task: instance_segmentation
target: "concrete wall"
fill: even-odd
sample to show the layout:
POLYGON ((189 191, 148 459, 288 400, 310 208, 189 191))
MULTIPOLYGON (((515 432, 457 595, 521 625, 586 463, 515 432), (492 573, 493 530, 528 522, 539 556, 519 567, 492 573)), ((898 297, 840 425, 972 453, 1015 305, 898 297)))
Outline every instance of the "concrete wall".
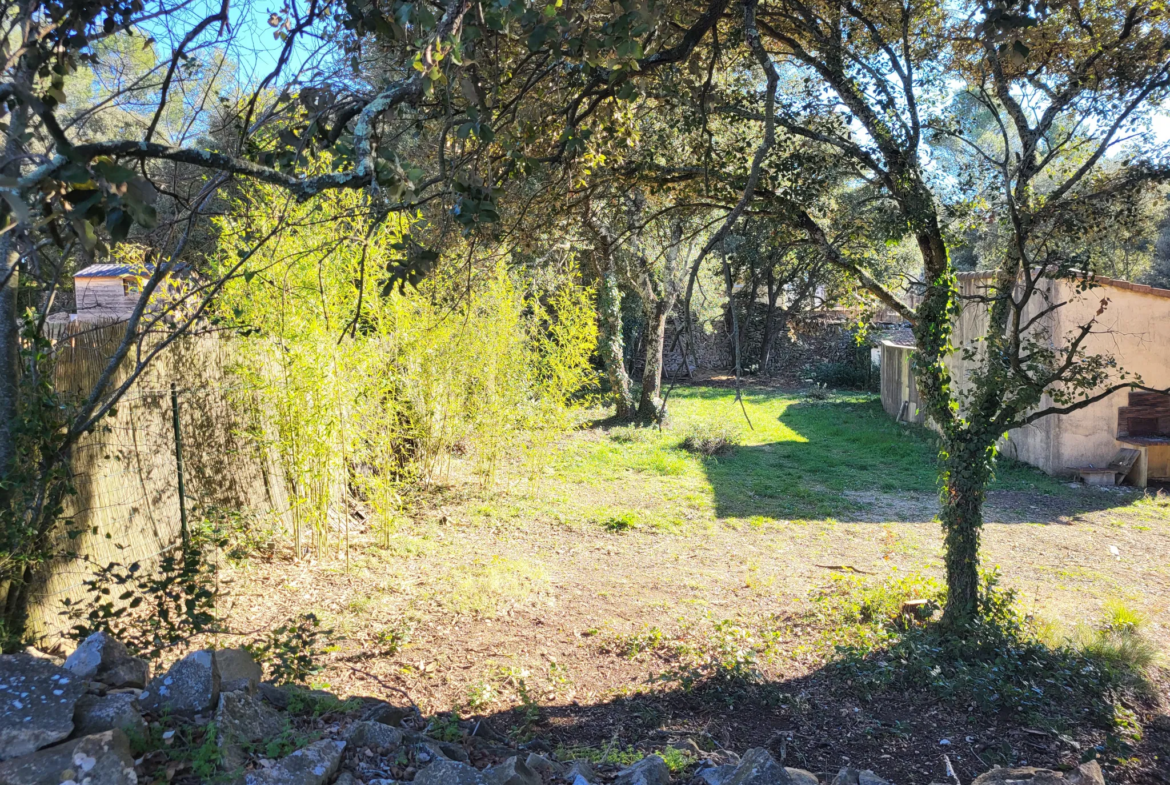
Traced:
MULTIPOLYGON (((1056 312, 1058 343, 1062 346, 1079 326, 1090 321, 1102 305, 1105 309, 1096 319, 1095 333, 1086 340, 1086 350, 1091 354, 1110 354, 1116 357, 1121 370, 1140 377, 1143 383, 1160 388, 1170 387, 1170 292, 1142 287, 1124 288, 1105 286, 1078 295, 1069 282, 1061 281, 1059 295, 1069 303, 1056 312)), ((1108 461, 1122 445, 1116 439, 1119 408, 1127 404, 1129 394, 1123 391, 1081 410, 1060 417, 1056 438, 1054 467, 1044 469, 1053 473, 1065 467, 1083 465, 1087 462, 1099 465, 1108 461)))
MULTIPOLYGON (((1029 305, 1026 319, 1052 304, 1063 304, 1047 315, 1041 317, 1027 335, 1058 350, 1068 345, 1082 325, 1096 319, 1093 332, 1082 345, 1088 355, 1109 355, 1117 360, 1119 378, 1121 370, 1153 387, 1170 387, 1170 291, 1099 278, 1100 285, 1079 293, 1073 281, 1047 280, 1029 305)), ((1128 403, 1128 394, 1124 391, 1070 414, 1044 418, 1031 425, 1011 431, 1001 445, 1003 453, 1055 475, 1069 474, 1072 467, 1107 464, 1123 445, 1116 439, 1119 408, 1128 403)), ((953 340, 957 351, 948 360, 956 386, 961 390, 971 383, 971 373, 982 364, 982 338, 987 327, 987 306, 969 300, 955 326, 953 340), (970 359, 964 356, 964 349, 971 353, 970 359)), ((987 273, 960 273, 959 288, 966 299, 986 294, 991 278, 987 273)), ((900 353, 883 353, 883 380, 898 373, 892 366, 901 359, 900 353)), ((1052 405, 1051 397, 1045 394, 1040 409, 1052 405)), ((1157 475, 1152 464, 1151 476, 1157 475)))

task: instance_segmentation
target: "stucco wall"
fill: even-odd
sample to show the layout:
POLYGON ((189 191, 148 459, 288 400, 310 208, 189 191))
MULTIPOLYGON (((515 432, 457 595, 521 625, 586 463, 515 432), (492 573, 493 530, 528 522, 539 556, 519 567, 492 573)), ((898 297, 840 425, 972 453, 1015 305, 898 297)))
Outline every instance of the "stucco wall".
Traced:
MULTIPOLYGON (((1109 286, 1093 289, 1078 295, 1070 283, 1060 281, 1060 294, 1069 304, 1057 311, 1058 333, 1063 341, 1082 324, 1090 321, 1106 297, 1105 311, 1097 318, 1094 334, 1085 341, 1088 353, 1110 354, 1116 357, 1120 368, 1132 375, 1139 375, 1145 384, 1161 388, 1170 387, 1170 297, 1109 286)), ((1118 409, 1128 403, 1128 392, 1122 391, 1084 409, 1059 417, 1058 471, 1066 467, 1107 462, 1122 445, 1116 441, 1118 409)))
MULTIPOLYGON (((1050 314, 1041 318, 1030 335, 1057 348, 1067 346, 1082 325, 1096 319, 1094 330, 1083 344, 1086 354, 1104 354, 1116 358, 1119 368, 1155 387, 1170 387, 1170 292, 1119 282, 1108 282, 1080 293, 1072 282, 1049 280, 1042 283, 1042 291, 1030 303, 1025 320, 1052 304, 1063 303, 1050 314)), ((1118 409, 1128 403, 1128 393, 1124 391, 1070 414, 1044 418, 1028 426, 1011 431, 1001 445, 1003 453, 1055 475, 1068 474, 1071 467, 1106 464, 1123 445, 1116 440, 1118 409)), ((987 305, 969 300, 956 323, 953 338, 957 351, 947 360, 956 386, 962 389, 970 383, 970 373, 981 361, 981 337, 986 333, 987 305), (975 352, 970 359, 963 355, 964 348, 975 352)), ((959 274, 959 288, 965 299, 985 294, 990 278, 979 274, 959 274)), ((1045 394, 1040 408, 1052 405, 1051 397, 1045 394)))

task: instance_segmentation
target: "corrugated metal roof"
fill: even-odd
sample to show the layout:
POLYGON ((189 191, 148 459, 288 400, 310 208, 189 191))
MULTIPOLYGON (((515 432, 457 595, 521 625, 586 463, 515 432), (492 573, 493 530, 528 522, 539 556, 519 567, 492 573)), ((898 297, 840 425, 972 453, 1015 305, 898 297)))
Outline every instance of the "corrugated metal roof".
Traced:
POLYGON ((138 275, 140 269, 137 265, 125 264, 94 264, 76 272, 73 277, 78 278, 101 277, 120 277, 134 275, 138 275))
MULTIPOLYGON (((132 264, 93 264, 78 271, 74 274, 74 278, 109 277, 118 277, 148 275, 155 269, 153 264, 143 266, 132 264)), ((177 264, 174 272, 183 272, 186 268, 187 264, 177 264)))

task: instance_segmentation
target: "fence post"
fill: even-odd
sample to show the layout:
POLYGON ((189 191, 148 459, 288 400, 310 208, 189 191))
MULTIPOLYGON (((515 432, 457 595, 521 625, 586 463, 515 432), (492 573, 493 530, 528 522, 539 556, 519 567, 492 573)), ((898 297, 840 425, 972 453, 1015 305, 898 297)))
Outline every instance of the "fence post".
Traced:
POLYGON ((189 538, 188 521, 185 500, 184 465, 182 447, 182 438, 177 387, 172 381, 170 386, 171 396, 171 402, 177 472, 177 485, 180 513, 181 535, 184 553, 189 549, 189 538))

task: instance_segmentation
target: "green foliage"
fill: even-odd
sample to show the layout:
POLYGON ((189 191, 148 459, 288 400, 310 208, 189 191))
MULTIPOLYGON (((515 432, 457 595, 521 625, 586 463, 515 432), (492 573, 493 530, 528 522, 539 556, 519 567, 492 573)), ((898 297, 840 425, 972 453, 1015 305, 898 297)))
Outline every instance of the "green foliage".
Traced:
POLYGON ((319 620, 314 613, 303 613, 289 623, 280 626, 270 632, 266 639, 258 643, 248 645, 248 649, 255 659, 267 668, 270 678, 281 684, 294 684, 305 683, 325 668, 319 659, 333 630, 321 629, 319 620))
POLYGON ((593 763, 621 767, 627 767, 643 759, 647 755, 631 746, 623 747, 612 745, 604 747, 580 746, 564 746, 558 747, 555 754, 557 759, 564 760, 584 759, 593 763))
POLYGON ((449 712, 435 715, 428 722, 424 732, 432 738, 446 742, 459 742, 462 738, 462 730, 459 725, 460 719, 458 712, 449 712))
POLYGON ((830 389, 839 389, 876 391, 880 381, 880 377, 876 370, 868 367, 869 361, 867 356, 864 362, 827 362, 814 365, 806 369, 805 373, 817 384, 830 389))
POLYGON ((360 699, 354 698, 343 700, 332 694, 318 689, 308 689, 297 686, 284 687, 289 695, 288 713, 297 716, 321 717, 328 714, 352 714, 358 711, 363 707, 363 703, 360 699))
POLYGON ((116 562, 97 566, 94 576, 84 581, 86 596, 79 600, 64 599, 62 614, 73 624, 66 635, 79 642, 96 631, 103 631, 120 641, 135 655, 157 660, 172 649, 189 645, 191 637, 217 630, 216 602, 218 594, 217 567, 213 557, 215 549, 225 544, 216 531, 205 519, 190 532, 189 541, 168 549, 154 566, 136 562, 126 566, 116 562))
POLYGON ((639 524, 639 517, 637 513, 633 511, 625 511, 620 513, 610 516, 600 521, 602 527, 606 530, 612 533, 621 533, 631 531, 637 528, 639 524))
POLYGON ((615 634, 612 639, 606 643, 607 650, 627 659, 636 659, 643 653, 653 651, 663 646, 666 642, 663 631, 655 626, 644 625, 641 631, 628 634, 615 634))
POLYGON ((394 258, 410 245, 411 217, 370 220, 361 194, 332 192, 283 216, 257 207, 275 198, 276 189, 258 185, 241 198, 219 224, 224 237, 215 263, 221 272, 233 271, 219 306, 219 318, 239 332, 239 360, 233 372, 242 383, 240 402, 256 414, 250 433, 261 447, 276 454, 286 474, 297 545, 307 533, 319 552, 329 545, 330 519, 347 508, 346 495, 353 492, 370 504, 376 515, 375 527, 387 545, 405 514, 416 487, 442 479, 454 456, 466 457, 486 488, 493 483, 502 461, 521 461, 534 484, 543 473, 550 445, 575 424, 574 406, 595 375, 589 363, 597 337, 591 297, 572 271, 543 287, 509 272, 504 261, 470 280, 461 273, 438 271, 409 295, 397 290, 377 294, 379 278, 370 259, 394 258), (262 252, 248 256, 250 237, 274 234, 262 252), (313 231, 324 216, 331 220, 342 240, 313 231))
POLYGON ((696 760, 690 752, 672 747, 666 747, 658 753, 667 766, 672 775, 676 776, 693 766, 696 760))
POLYGON ((669 684, 677 684, 681 689, 689 691, 701 688, 722 691, 733 691, 762 682, 762 675, 759 669, 759 651, 767 646, 758 636, 758 632, 731 619, 723 619, 715 622, 711 631, 706 637, 701 648, 681 652, 684 656, 680 664, 656 677, 659 681, 669 684))
POLYGON ((731 454, 740 443, 741 439, 739 430, 729 425, 725 422, 703 422, 692 425, 679 445, 685 450, 706 457, 726 456, 731 454))
POLYGON ((915 576, 869 584, 843 580, 816 599, 826 621, 833 625, 828 636, 837 653, 829 667, 865 696, 890 689, 927 691, 941 700, 973 706, 986 713, 1010 712, 1035 725, 1060 727, 1086 718, 1106 729, 1115 728, 1115 699, 1131 691, 1145 689, 1143 668, 1151 662, 1152 650, 1134 626, 1114 627, 1111 622, 1079 638, 1062 641, 1046 640, 1040 628, 1016 609, 1014 592, 1001 589, 997 572, 984 573, 979 595, 978 614, 959 629, 904 619, 898 610, 905 599, 928 599, 939 605, 945 603, 945 591, 932 579, 915 576))
POLYGON ((145 734, 132 727, 126 729, 131 751, 135 758, 152 760, 150 764, 162 763, 165 772, 167 763, 186 763, 201 782, 215 781, 222 765, 221 748, 217 742, 218 729, 214 721, 202 727, 184 724, 173 725, 170 717, 164 716, 161 721, 148 725, 145 734))
POLYGON ((384 656, 393 656, 403 649, 413 639, 413 626, 406 623, 398 623, 383 628, 376 633, 374 640, 381 648, 384 656))

